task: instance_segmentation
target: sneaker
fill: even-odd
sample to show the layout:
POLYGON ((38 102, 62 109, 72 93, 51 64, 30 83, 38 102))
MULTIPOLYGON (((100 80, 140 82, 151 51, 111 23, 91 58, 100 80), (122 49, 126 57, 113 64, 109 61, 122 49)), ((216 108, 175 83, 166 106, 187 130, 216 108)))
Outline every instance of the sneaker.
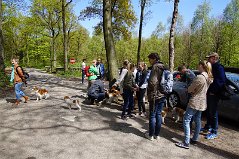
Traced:
POLYGON ((184 142, 180 143, 176 143, 175 145, 181 148, 189 149, 189 144, 187 144, 184 142))
POLYGON ((197 145, 198 141, 197 141, 190 139, 190 144, 195 145, 197 145))
POLYGON ((160 140, 160 136, 154 136, 154 139, 158 140, 159 138, 160 140))
POLYGON ((149 136, 149 134, 147 133, 145 133, 145 138, 146 138, 151 141, 153 140, 153 136, 149 136))
POLYGON ((205 138, 208 139, 208 140, 217 138, 218 135, 214 133, 209 133, 208 136, 207 134, 205 138))
POLYGON ((131 114, 130 114, 126 116, 130 118, 135 118, 135 116, 131 114))
POLYGON ((201 127, 200 132, 206 133, 210 133, 212 129, 211 128, 207 129, 209 128, 202 128, 201 127))

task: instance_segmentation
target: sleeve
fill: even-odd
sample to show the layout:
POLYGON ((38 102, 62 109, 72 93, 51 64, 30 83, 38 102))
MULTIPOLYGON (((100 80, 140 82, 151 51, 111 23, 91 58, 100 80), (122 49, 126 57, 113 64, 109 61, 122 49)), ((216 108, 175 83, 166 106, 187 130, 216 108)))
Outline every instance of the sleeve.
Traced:
POLYGON ((157 85, 159 78, 162 73, 163 72, 159 70, 162 70, 156 67, 153 67, 151 71, 148 83, 148 86, 147 90, 148 94, 148 100, 150 101, 154 101, 152 100, 156 97, 157 89, 158 89, 157 85))
POLYGON ((119 80, 118 78, 117 83, 120 83, 124 78, 128 71, 127 69, 123 69, 121 74, 120 75, 119 80))
POLYGON ((214 80, 212 84, 210 86, 210 92, 215 93, 213 94, 217 94, 221 89, 226 82, 226 77, 225 72, 223 66, 219 66, 217 72, 216 71, 217 77, 218 78, 214 78, 214 80))
POLYGON ((147 76, 147 71, 143 71, 141 80, 139 84, 139 88, 140 87, 145 83, 147 76))
POLYGON ((200 86, 202 85, 202 80, 200 79, 200 75, 198 76, 193 80, 191 84, 188 88, 188 93, 192 93, 192 95, 195 91, 196 93, 196 91, 199 87, 200 86))

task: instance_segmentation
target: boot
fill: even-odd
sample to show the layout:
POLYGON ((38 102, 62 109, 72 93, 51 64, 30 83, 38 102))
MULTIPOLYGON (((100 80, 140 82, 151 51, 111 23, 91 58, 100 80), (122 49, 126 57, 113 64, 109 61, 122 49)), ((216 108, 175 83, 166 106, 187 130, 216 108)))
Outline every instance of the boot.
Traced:
POLYGON ((28 103, 26 102, 30 99, 29 98, 28 96, 23 96, 25 100, 24 103, 28 103))

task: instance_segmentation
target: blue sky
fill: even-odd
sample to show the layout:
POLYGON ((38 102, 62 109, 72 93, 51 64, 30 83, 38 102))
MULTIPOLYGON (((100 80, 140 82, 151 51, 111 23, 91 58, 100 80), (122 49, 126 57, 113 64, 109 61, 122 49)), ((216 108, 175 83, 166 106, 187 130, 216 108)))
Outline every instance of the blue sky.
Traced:
MULTIPOLYGON (((143 28, 143 37, 149 37, 160 21, 164 23, 166 26, 167 22, 167 18, 172 16, 173 6, 173 2, 165 2, 165 0, 153 0, 155 3, 151 5, 148 9, 152 12, 149 19, 148 18, 143 28)), ((198 5, 202 4, 205 0, 180 0, 179 7, 179 13, 183 16, 184 24, 184 25, 188 25, 192 19, 194 15, 195 10, 196 10, 198 5)), ((216 17, 222 15, 223 11, 226 6, 231 0, 207 0, 207 2, 210 2, 211 7, 211 11, 210 15, 216 17)), ((87 6, 89 6, 89 0, 75 0, 77 1, 73 1, 75 5, 74 9, 76 14, 79 15, 80 11, 86 7, 87 6)), ((93 29, 93 28, 99 21, 99 19, 92 19, 88 20, 88 19, 84 21, 80 21, 81 25, 84 26, 92 35, 93 29)), ((140 14, 139 0, 132 0, 134 9, 138 18, 139 18, 140 14)), ((138 27, 135 27, 137 33, 138 27)))

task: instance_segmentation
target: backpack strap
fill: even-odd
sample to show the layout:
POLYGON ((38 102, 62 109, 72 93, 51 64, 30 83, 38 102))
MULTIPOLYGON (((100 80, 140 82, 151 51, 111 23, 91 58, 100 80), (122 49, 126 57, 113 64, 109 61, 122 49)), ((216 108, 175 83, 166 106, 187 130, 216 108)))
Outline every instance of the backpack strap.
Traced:
POLYGON ((23 76, 20 76, 19 71, 18 73, 18 68, 20 67, 23 75, 23 70, 21 66, 18 66, 16 67, 16 71, 18 75, 22 80, 23 76))

